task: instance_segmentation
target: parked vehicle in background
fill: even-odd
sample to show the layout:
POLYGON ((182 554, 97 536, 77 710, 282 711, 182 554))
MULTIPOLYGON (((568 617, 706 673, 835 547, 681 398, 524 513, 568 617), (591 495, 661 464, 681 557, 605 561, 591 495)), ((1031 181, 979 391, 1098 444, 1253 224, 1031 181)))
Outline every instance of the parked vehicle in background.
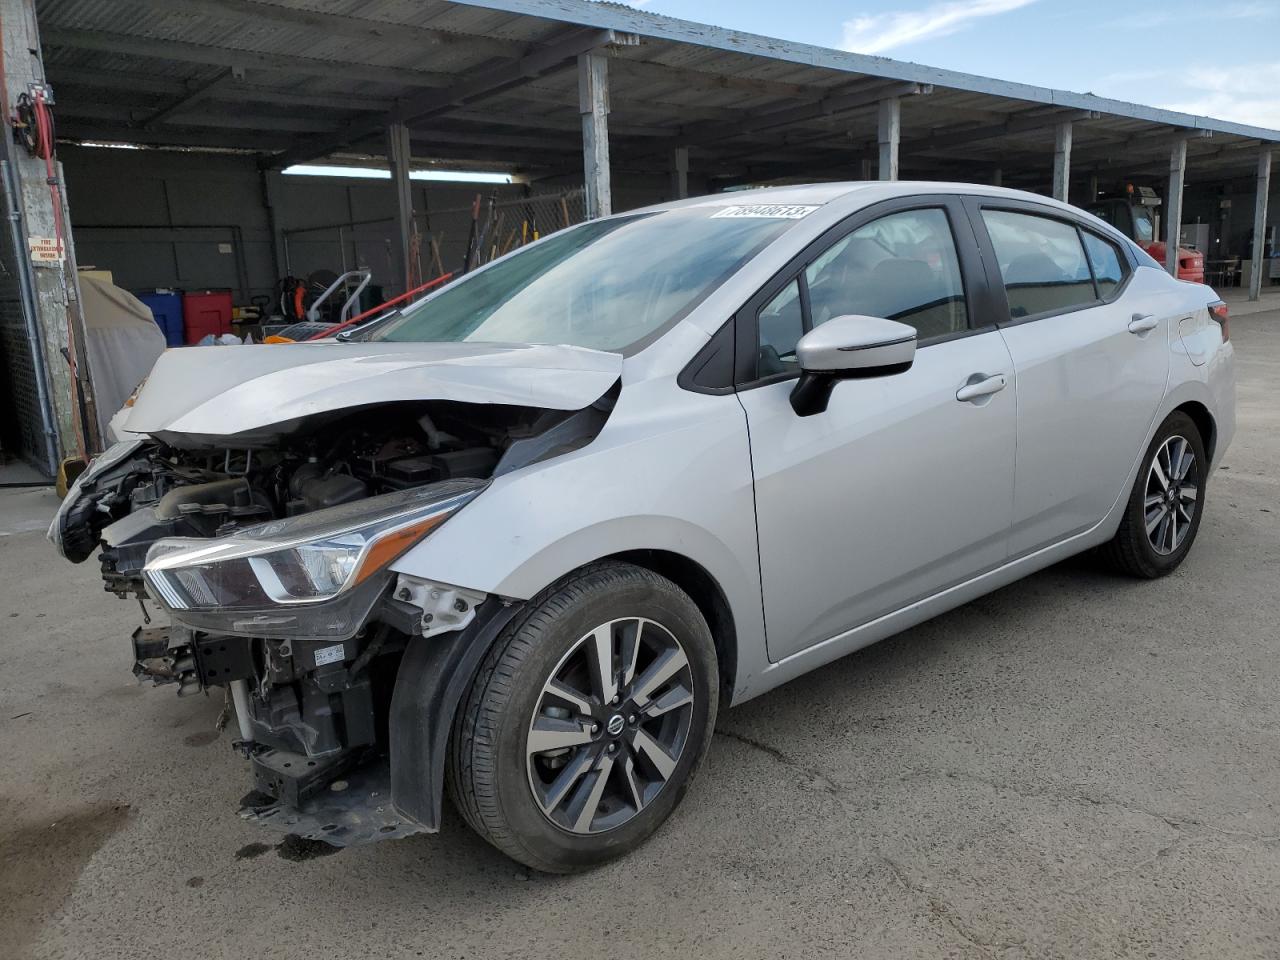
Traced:
MULTIPOLYGON (((1161 234, 1159 212, 1162 201, 1151 188, 1127 183, 1112 195, 1102 195, 1087 206, 1088 212, 1110 224, 1136 243, 1162 267, 1166 264, 1167 243, 1159 239, 1161 234)), ((1177 279, 1200 283, 1205 281, 1204 255, 1202 251, 1180 246, 1177 251, 1177 279)))
POLYGON ((1210 475, 1234 433, 1233 353, 1225 309, 1207 287, 1178 283, 1117 230, 1071 206, 1016 191, 943 183, 857 183, 739 192, 661 205, 571 227, 493 262, 345 341, 166 352, 137 397, 126 427, 137 438, 108 450, 74 485, 49 530, 52 541, 77 563, 100 549, 107 591, 158 602, 172 622, 134 634, 135 673, 189 692, 226 687, 255 780, 241 814, 268 826, 342 846, 439 829, 445 792, 474 830, 513 858, 538 869, 566 873, 633 850, 671 814, 704 757, 718 711, 1090 547, 1125 574, 1151 578, 1176 570, 1197 538, 1210 475))

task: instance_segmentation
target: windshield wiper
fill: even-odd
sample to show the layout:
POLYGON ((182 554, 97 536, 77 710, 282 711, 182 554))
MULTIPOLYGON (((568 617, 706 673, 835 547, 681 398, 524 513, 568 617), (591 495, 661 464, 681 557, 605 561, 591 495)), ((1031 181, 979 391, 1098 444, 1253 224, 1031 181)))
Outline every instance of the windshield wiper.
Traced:
POLYGON ((340 342, 351 342, 362 338, 359 336, 371 332, 373 328, 382 323, 399 316, 401 312, 397 307, 377 317, 373 318, 339 333, 334 338, 340 342))

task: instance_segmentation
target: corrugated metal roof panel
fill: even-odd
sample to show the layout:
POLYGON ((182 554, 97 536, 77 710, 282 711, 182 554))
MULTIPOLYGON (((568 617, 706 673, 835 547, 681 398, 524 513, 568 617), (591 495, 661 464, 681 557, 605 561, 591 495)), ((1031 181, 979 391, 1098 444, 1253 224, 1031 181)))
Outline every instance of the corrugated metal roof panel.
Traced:
MULTIPOLYGON (((385 102, 470 78, 525 51, 535 51, 582 26, 639 32, 641 44, 617 48, 610 79, 617 156, 647 148, 656 167, 666 163, 660 134, 787 109, 891 78, 933 83, 933 94, 904 101, 904 143, 1054 110, 1100 110, 1102 117, 1076 125, 1076 150, 1122 154, 1130 138, 1143 138, 1143 158, 1151 156, 1150 134, 1179 126, 1216 130, 1214 139, 1193 145, 1189 155, 1224 168, 1251 164, 1248 154, 1223 150, 1254 138, 1280 142, 1280 133, 1232 123, 799 44, 662 17, 615 4, 558 0, 260 0, 270 14, 248 20, 212 0, 37 0, 51 81, 65 73, 68 94, 84 100, 78 115, 109 126, 112 117, 161 108, 174 100, 159 81, 200 85, 218 77, 231 62, 243 67, 254 92, 239 104, 247 124, 278 118, 298 125, 337 126, 350 120, 361 96, 385 102), (336 31, 316 16, 356 17, 358 23, 336 31), (149 90, 129 91, 126 78, 141 75, 155 81, 149 90), (110 79, 99 88, 84 79, 96 71, 110 79), (441 33, 416 36, 415 28, 441 33)), ((576 73, 568 60, 561 69, 466 105, 451 122, 447 113, 427 127, 452 135, 475 135, 477 159, 511 162, 514 152, 481 143, 485 110, 503 115, 504 123, 492 123, 490 141, 521 135, 534 138, 556 130, 559 148, 578 126, 576 73)), ((875 107, 803 120, 765 133, 733 136, 694 151, 706 160, 833 158, 867 152, 875 137, 875 107)), ((1041 166, 1054 134, 1048 126, 966 144, 952 155, 1041 166)), ((197 126, 202 108, 216 121, 236 96, 231 85, 174 118, 174 125, 197 126)), ((921 154, 926 165, 942 158, 921 154)))

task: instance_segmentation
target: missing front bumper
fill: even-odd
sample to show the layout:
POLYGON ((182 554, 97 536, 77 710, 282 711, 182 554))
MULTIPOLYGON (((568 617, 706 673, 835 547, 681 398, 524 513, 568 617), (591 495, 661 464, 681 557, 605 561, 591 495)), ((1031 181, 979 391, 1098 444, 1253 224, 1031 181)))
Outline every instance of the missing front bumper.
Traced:
POLYGON ((250 794, 241 801, 240 817, 284 834, 324 842, 336 847, 356 846, 430 831, 398 813, 391 802, 391 781, 388 760, 384 757, 343 775, 295 805, 258 791, 250 794))

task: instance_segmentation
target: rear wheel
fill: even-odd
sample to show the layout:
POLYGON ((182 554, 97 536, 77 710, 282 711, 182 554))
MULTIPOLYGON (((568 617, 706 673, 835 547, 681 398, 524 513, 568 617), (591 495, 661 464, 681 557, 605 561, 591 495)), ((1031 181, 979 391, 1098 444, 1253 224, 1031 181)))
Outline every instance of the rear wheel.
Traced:
POLYGON ((716 711, 718 687, 715 651, 710 632, 695 604, 671 582, 651 571, 618 562, 591 566, 530 602, 530 612, 507 628, 484 663, 454 725, 448 782, 455 803, 474 830, 509 856, 541 871, 569 873, 618 857, 641 843, 664 821, 682 797, 710 741, 716 711))
POLYGON ((1174 412, 1161 425, 1148 448, 1119 528, 1114 538, 1100 552, 1116 570, 1148 579, 1162 576, 1177 568, 1189 551, 1198 531, 1203 509, 1208 463, 1199 429, 1185 413, 1174 412))

